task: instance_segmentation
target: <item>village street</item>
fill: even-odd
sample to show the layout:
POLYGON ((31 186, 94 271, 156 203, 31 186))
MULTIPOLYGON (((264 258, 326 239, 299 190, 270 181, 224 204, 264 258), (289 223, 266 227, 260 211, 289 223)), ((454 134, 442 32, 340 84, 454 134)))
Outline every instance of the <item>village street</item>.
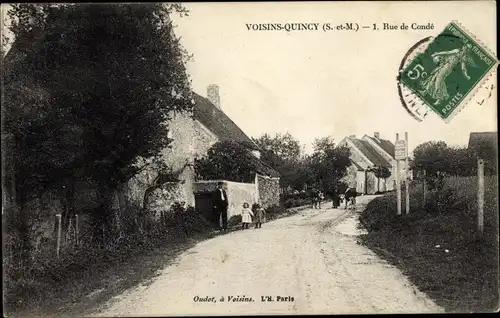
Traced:
MULTIPOLYGON (((295 215, 264 224, 261 229, 240 230, 205 241, 182 254, 174 264, 163 269, 158 277, 149 285, 135 287, 112 299, 101 308, 94 311, 92 316, 208 315, 291 314, 321 314, 390 313, 411 313, 442 312, 440 308, 411 286, 408 280, 395 268, 378 258, 373 252, 357 243, 356 214, 354 210, 332 209, 330 203, 320 210, 306 209, 295 215), (251 302, 230 302, 228 296, 251 298, 251 302), (213 298, 212 302, 194 302, 196 296, 200 299, 213 298), (271 296, 271 302, 264 296, 271 296), (278 301, 278 295, 285 300, 278 301)), ((358 197, 358 211, 375 196, 358 197)))

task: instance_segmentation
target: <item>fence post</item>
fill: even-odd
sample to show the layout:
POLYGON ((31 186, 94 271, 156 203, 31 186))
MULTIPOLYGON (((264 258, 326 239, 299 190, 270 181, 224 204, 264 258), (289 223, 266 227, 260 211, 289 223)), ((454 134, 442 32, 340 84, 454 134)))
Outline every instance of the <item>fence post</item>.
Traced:
POLYGON ((75 216, 75 237, 76 245, 79 246, 79 216, 77 213, 75 216))
POLYGON ((478 204, 478 226, 479 234, 482 236, 484 229, 484 161, 482 158, 478 158, 477 163, 478 161, 478 198, 477 196, 478 204))
POLYGON ((59 258, 60 254, 60 250, 62 231, 62 219, 61 214, 56 214, 55 218, 56 220, 57 231, 56 252, 57 258, 59 258))
MULTIPOLYGON (((397 196, 397 215, 401 215, 401 197, 400 170, 400 160, 396 159, 396 176, 397 196)), ((399 135, 400 134, 396 133, 396 143, 399 139, 399 135)))
POLYGON ((425 205, 426 199, 426 193, 427 189, 426 182, 426 171, 424 168, 423 173, 423 201, 425 205))
POLYGON ((406 151, 405 166, 405 192, 406 190, 405 197, 405 202, 406 214, 409 214, 410 210, 410 201, 409 190, 410 192, 409 185, 409 169, 408 150, 408 132, 405 132, 406 151))

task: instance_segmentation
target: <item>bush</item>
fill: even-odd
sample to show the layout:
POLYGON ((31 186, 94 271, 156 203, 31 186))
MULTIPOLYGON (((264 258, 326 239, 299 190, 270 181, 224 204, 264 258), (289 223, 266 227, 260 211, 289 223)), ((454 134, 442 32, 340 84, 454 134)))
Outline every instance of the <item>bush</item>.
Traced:
POLYGON ((289 208, 301 206, 311 204, 310 199, 307 194, 308 193, 299 193, 293 194, 282 194, 280 195, 280 199, 281 205, 285 208, 289 208))
POLYGON ((57 291, 59 287, 74 279, 82 278, 85 274, 94 271, 109 268, 148 250, 180 239, 182 241, 193 235, 211 231, 212 227, 210 223, 192 207, 185 208, 181 203, 175 202, 169 210, 160 212, 159 219, 155 219, 155 214, 140 207, 136 207, 123 216, 124 231, 120 237, 109 236, 103 244, 94 244, 89 239, 79 246, 62 247, 59 259, 55 257, 55 251, 51 249, 33 256, 33 261, 28 268, 18 263, 7 262, 4 257, 5 288, 4 299, 10 312, 22 306, 27 302, 39 303, 57 291))
POLYGON ((281 215, 288 213, 287 209, 280 206, 274 205, 265 209, 266 215, 266 221, 269 221, 275 219, 281 215))
POLYGON ((228 221, 228 227, 232 227, 241 224, 242 220, 242 216, 240 215, 232 215, 228 221))

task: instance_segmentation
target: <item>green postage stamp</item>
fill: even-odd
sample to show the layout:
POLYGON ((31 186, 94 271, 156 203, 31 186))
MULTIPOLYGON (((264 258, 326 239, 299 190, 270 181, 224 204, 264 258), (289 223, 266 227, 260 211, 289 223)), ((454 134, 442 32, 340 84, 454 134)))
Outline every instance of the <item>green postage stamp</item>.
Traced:
POLYGON ((467 102, 496 68, 498 62, 489 51, 470 35, 456 22, 451 22, 429 45, 424 52, 416 56, 401 73, 399 79, 400 83, 407 87, 442 118, 447 122, 464 107, 467 102))

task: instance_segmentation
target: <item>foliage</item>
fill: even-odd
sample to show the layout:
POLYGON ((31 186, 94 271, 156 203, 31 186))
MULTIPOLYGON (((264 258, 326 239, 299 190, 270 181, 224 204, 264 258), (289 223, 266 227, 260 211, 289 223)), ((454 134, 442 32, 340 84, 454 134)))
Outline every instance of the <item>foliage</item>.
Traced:
POLYGON ((309 193, 305 191, 304 192, 300 192, 296 191, 289 194, 281 194, 280 197, 280 205, 286 209, 296 207, 307 205, 311 205, 311 199, 309 193))
MULTIPOLYGON (((450 147, 441 141, 438 142, 430 141, 417 146, 414 151, 414 158, 411 164, 411 168, 415 170, 420 177, 425 170, 426 180, 432 189, 442 189, 445 176, 471 176, 476 174, 477 170, 477 158, 473 150, 466 148, 454 147, 450 147)), ((486 171, 486 174, 490 174, 490 171, 486 171)))
POLYGON ((382 166, 376 166, 369 170, 373 172, 374 172, 375 177, 377 177, 377 192, 380 192, 380 179, 386 179, 390 177, 391 176, 391 172, 388 167, 382 166))
MULTIPOLYGON (((442 190, 427 191, 425 203, 422 194, 423 187, 421 182, 415 182, 410 185, 410 215, 396 216, 396 195, 391 193, 375 199, 370 202, 360 216, 360 220, 369 233, 362 238, 363 242, 380 255, 399 267, 421 291, 426 293, 447 310, 464 312, 489 311, 498 307, 498 179, 495 175, 485 177, 484 235, 479 237, 477 227, 477 177, 448 176, 444 178, 442 190)), ((403 205, 405 196, 403 193, 403 205)))
POLYGON ((313 146, 314 152, 324 152, 330 149, 334 149, 335 148, 335 144, 334 140, 331 136, 327 136, 327 137, 316 138, 313 143, 313 146))
POLYGON ((284 134, 276 134, 273 138, 269 134, 265 134, 258 138, 252 140, 263 150, 262 157, 265 160, 269 160, 270 163, 274 163, 278 165, 288 163, 296 163, 300 158, 301 150, 300 143, 288 132, 284 134))
POLYGON ((269 134, 265 134, 258 138, 253 138, 253 141, 258 145, 261 150, 261 159, 280 173, 280 183, 281 187, 285 188, 289 186, 294 187, 297 183, 297 177, 302 166, 301 160, 301 149, 300 144, 289 132, 284 134, 276 134, 273 138, 269 134))
POLYGON ((158 247, 170 247, 175 243, 184 243, 186 239, 206 235, 212 230, 211 225, 192 207, 186 207, 178 201, 169 210, 163 212, 161 219, 155 219, 155 213, 144 209, 140 206, 136 206, 134 211, 128 215, 124 222, 129 230, 124 236, 117 238, 110 238, 106 243, 99 246, 91 245, 88 240, 81 239, 81 244, 77 246, 73 245, 63 248, 59 259, 55 257, 54 250, 43 250, 37 255, 30 267, 24 267, 11 263, 7 263, 4 257, 5 283, 5 303, 10 313, 24 306, 38 305, 45 304, 51 297, 47 296, 58 292, 61 287, 68 284, 73 284, 77 281, 114 266, 118 266, 158 247))
POLYGON ((338 187, 340 180, 347 174, 347 168, 351 163, 349 158, 350 156, 350 149, 344 146, 336 147, 330 143, 322 143, 308 159, 308 162, 314 174, 317 187, 327 194, 331 194, 338 187))
POLYGON ((4 131, 12 140, 7 161, 15 165, 17 202, 22 204, 32 197, 51 189, 58 189, 64 194, 76 180, 90 180, 98 185, 102 204, 101 213, 110 213, 111 193, 122 183, 141 170, 142 166, 138 164, 143 158, 155 158, 171 142, 167 137, 168 124, 172 112, 189 110, 192 106, 191 88, 184 64, 188 57, 173 32, 174 27, 169 16, 175 10, 186 13, 179 5, 137 4, 102 5, 98 4, 14 4, 8 14, 13 22, 11 28, 16 40, 5 59, 3 123, 4 131))
POLYGON ((195 169, 198 179, 207 180, 215 180, 220 179, 237 182, 253 182, 255 177, 255 173, 259 171, 258 161, 249 151, 246 147, 235 141, 229 140, 224 140, 216 143, 210 148, 205 156, 195 160, 195 169))

